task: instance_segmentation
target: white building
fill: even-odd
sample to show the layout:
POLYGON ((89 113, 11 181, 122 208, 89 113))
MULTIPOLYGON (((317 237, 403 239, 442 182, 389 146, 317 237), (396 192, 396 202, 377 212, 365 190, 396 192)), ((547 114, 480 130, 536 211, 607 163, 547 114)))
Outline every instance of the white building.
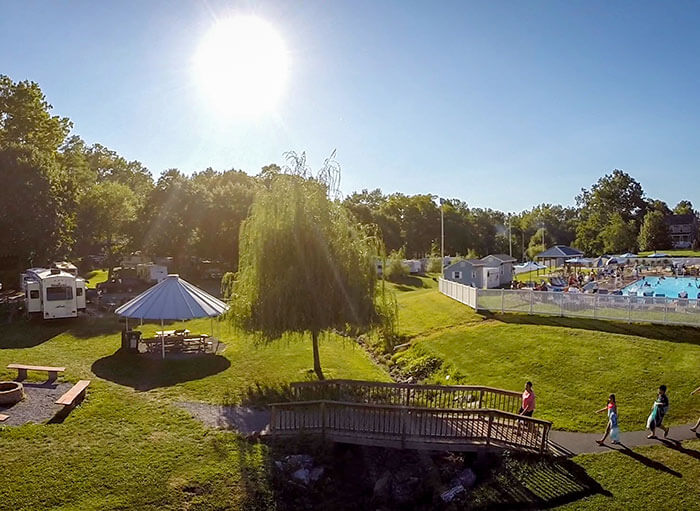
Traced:
POLYGON ((166 266, 150 263, 145 264, 138 264, 136 267, 137 276, 138 278, 147 282, 151 282, 158 283, 165 279, 168 275, 166 266))
POLYGON ((58 268, 31 268, 22 273, 20 285, 25 294, 25 306, 28 314, 39 315, 45 319, 51 319, 77 317, 80 310, 86 310, 86 289, 85 280, 58 268))

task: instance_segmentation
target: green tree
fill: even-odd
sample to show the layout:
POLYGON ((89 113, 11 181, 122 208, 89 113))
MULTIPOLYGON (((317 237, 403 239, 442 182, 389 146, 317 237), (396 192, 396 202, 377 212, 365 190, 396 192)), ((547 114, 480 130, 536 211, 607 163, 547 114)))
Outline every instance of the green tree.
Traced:
POLYGON ((280 175, 272 181, 269 190, 262 190, 255 197, 249 218, 243 224, 241 233, 239 269, 234 289, 233 319, 245 328, 259 332, 268 339, 273 339, 288 331, 311 333, 315 374, 320 379, 324 378, 320 362, 318 342, 319 334, 327 329, 368 328, 380 320, 382 308, 376 300, 377 276, 375 263, 378 253, 376 242, 341 205, 328 199, 326 186, 315 179, 308 179, 295 175, 280 175))
POLYGON ((590 190, 582 189, 581 194, 576 197, 576 202, 579 209, 579 219, 576 228, 576 236, 575 245, 586 253, 591 255, 603 252, 604 242, 601 235, 614 213, 618 213, 626 224, 632 219, 637 229, 649 206, 645 198, 642 187, 634 178, 622 171, 616 169, 611 173, 602 177, 592 186, 590 190))
POLYGON ((131 223, 135 221, 137 209, 137 198, 129 187, 121 183, 107 181, 96 185, 82 195, 78 208, 78 224, 77 231, 83 253, 93 251, 98 248, 105 251, 110 274, 112 269, 116 262, 115 258, 129 243, 128 228, 131 223))
POLYGON ((673 208, 673 213, 677 215, 681 215, 696 214, 695 210, 693 209, 693 205, 691 201, 686 200, 682 200, 673 208))
POLYGON ((637 243, 637 227, 633 219, 626 222, 619 213, 614 213, 609 222, 602 231, 601 236, 603 243, 603 252, 610 254, 617 254, 634 251, 637 243))
POLYGON ((28 266, 46 264, 54 257, 63 256, 69 251, 69 242, 60 194, 60 170, 53 159, 31 146, 22 146, 12 143, 0 148, 0 205, 0 244, 2 251, 15 259, 19 265, 28 266))
POLYGON ((46 156, 53 157, 71 129, 72 124, 68 118, 56 116, 52 116, 50 112, 53 107, 49 104, 37 83, 28 81, 13 82, 10 78, 4 75, 0 75, 0 147, 10 144, 18 144, 22 146, 32 146, 46 156))
POLYGON ((645 251, 666 249, 671 246, 671 240, 667 224, 665 220, 665 215, 659 211, 650 211, 644 218, 641 230, 639 236, 639 245, 641 250, 645 251))

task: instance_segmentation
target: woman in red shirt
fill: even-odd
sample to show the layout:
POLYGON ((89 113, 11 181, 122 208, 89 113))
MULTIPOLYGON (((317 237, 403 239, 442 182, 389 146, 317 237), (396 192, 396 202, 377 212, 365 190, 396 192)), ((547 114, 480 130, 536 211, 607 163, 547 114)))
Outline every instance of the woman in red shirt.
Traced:
POLYGON ((533 413, 535 409, 535 396, 534 392, 532 388, 532 382, 528 381, 525 386, 525 389, 522 395, 522 404, 518 414, 530 417, 532 417, 533 413))

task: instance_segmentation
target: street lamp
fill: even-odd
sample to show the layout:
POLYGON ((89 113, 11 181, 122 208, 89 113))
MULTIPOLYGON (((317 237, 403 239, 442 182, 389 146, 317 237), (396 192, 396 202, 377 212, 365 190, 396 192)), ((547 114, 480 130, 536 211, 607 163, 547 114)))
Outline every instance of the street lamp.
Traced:
POLYGON ((444 280, 444 207, 445 199, 439 198, 441 217, 441 256, 440 260, 441 268, 441 276, 444 280))

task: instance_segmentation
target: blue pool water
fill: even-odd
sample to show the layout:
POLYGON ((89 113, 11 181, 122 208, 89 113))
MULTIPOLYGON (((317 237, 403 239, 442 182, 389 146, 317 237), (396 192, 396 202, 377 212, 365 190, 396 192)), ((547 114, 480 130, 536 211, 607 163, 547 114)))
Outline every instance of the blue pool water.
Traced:
POLYGON ((639 297, 653 292, 653 296, 659 296, 663 295, 669 298, 678 298, 680 292, 686 291, 688 299, 696 299, 700 293, 700 279, 693 277, 667 277, 663 278, 659 277, 646 277, 646 278, 638 280, 622 289, 623 295, 628 295, 630 291, 636 292, 639 297))

